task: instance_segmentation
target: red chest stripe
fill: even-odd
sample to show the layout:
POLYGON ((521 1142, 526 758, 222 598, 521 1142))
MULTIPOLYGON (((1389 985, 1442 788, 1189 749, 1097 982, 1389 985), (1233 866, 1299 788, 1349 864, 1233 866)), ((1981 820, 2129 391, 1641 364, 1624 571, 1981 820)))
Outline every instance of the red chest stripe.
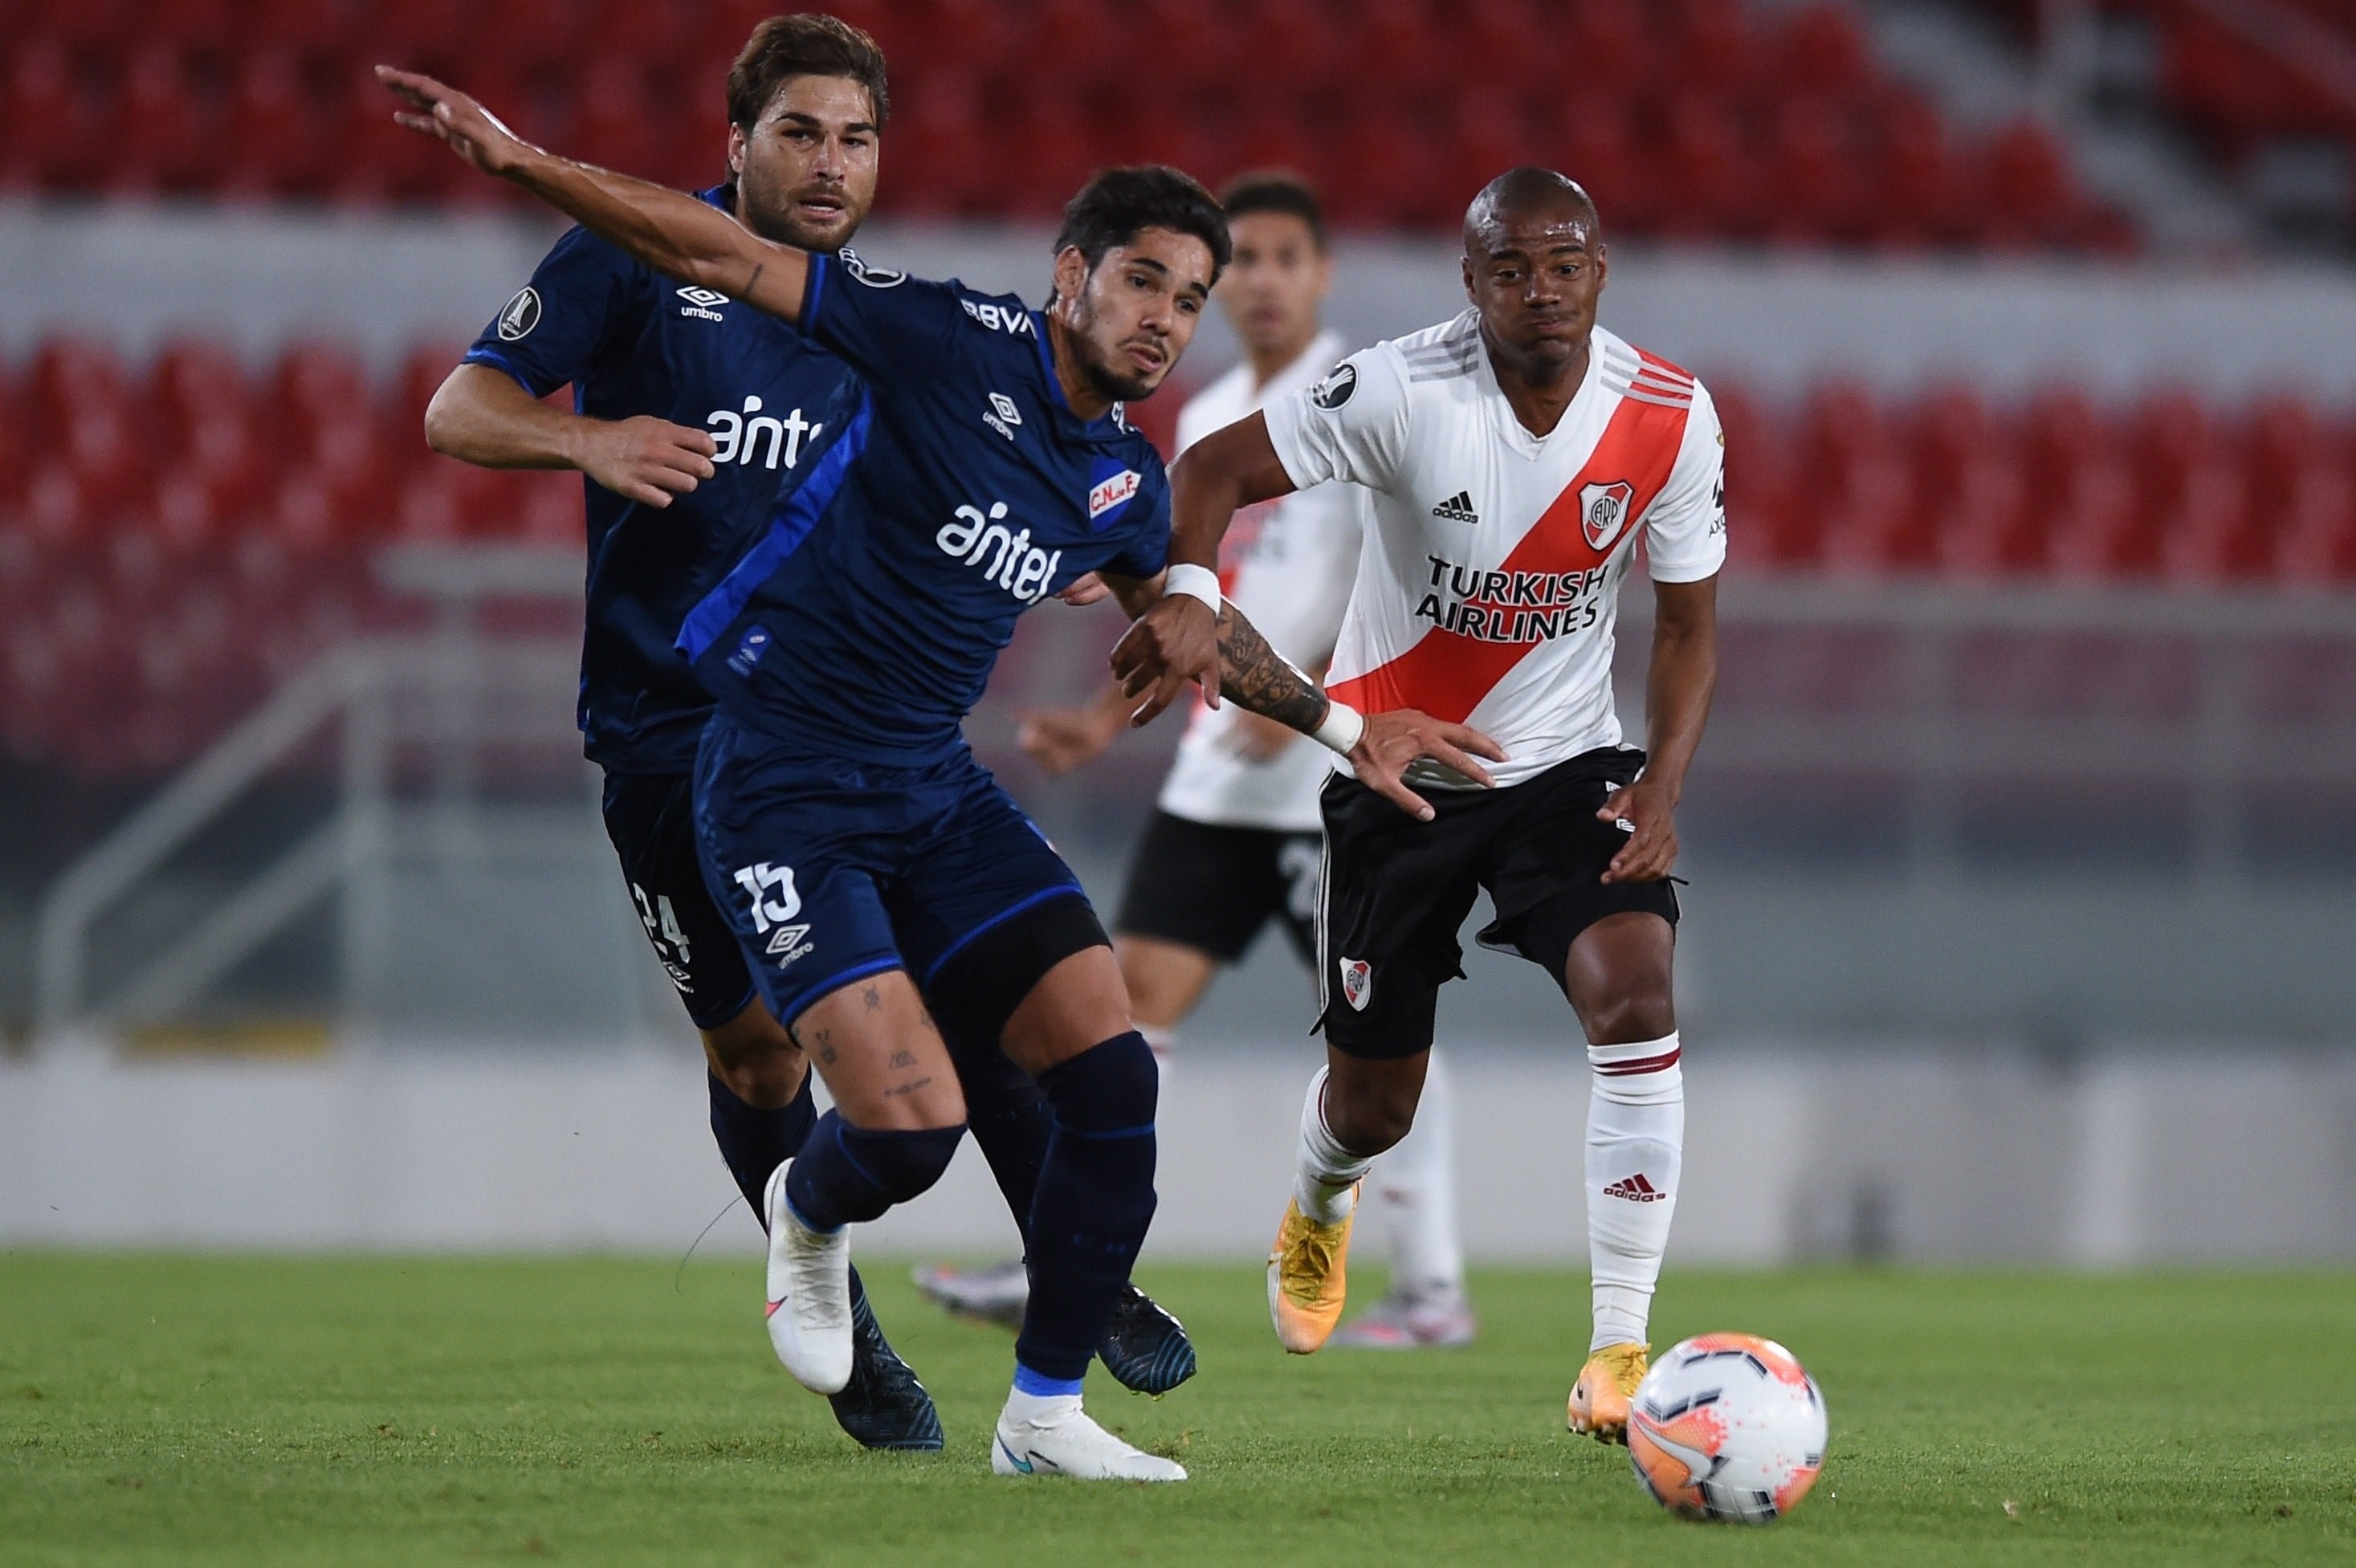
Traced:
MULTIPOLYGON (((1623 399, 1611 418, 1591 456, 1500 566, 1504 573, 1565 574, 1599 568, 1625 543, 1668 478, 1682 443, 1688 409, 1623 399), (1620 529, 1598 550, 1582 527, 1583 488, 1624 483, 1633 488, 1620 529)), ((1435 625, 1404 654, 1363 675, 1331 687, 1331 695, 1368 713, 1412 707, 1446 720, 1462 722, 1499 681, 1537 645, 1537 638, 1517 642, 1482 639, 1435 625)))

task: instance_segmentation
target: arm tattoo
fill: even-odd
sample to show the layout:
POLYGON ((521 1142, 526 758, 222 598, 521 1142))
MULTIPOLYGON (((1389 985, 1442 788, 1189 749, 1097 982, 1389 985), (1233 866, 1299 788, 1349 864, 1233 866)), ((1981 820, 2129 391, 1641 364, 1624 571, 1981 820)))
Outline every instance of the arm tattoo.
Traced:
POLYGON ((1222 667, 1221 694, 1231 702, 1304 733, 1313 732, 1327 716, 1328 699, 1316 682, 1278 654, 1250 623, 1228 603, 1220 607, 1217 627, 1222 667))

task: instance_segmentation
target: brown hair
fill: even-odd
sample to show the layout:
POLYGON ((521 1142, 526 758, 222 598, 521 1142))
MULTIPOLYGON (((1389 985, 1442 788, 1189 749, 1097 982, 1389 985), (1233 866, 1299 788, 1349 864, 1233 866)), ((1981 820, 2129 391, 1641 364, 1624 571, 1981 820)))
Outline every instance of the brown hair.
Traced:
POLYGON ((757 25, 730 69, 725 88, 730 123, 750 132, 781 87, 792 79, 807 75, 846 78, 861 83, 871 98, 875 126, 881 131, 890 113, 884 54, 867 32, 825 13, 772 16, 757 25))
POLYGON ((1329 247, 1328 232, 1319 200, 1312 187, 1303 179, 1288 172, 1271 170, 1248 173, 1237 176, 1221 191, 1219 200, 1229 220, 1252 213, 1271 212, 1297 216, 1306 224, 1319 251, 1329 247))

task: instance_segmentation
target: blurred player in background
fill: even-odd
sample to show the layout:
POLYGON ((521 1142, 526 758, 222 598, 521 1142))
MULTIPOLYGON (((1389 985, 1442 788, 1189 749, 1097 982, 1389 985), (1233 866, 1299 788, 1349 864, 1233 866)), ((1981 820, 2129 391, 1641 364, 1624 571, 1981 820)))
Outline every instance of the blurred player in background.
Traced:
MULTIPOLYGON (((446 381, 427 411, 427 440, 440 453, 485 466, 576 468, 584 474, 590 555, 580 718, 589 757, 605 772, 602 813, 644 929, 706 1043, 712 1125, 724 1160, 758 1219, 769 1177, 802 1147, 818 1117, 804 1052, 770 1012, 701 872, 693 837, 691 773, 712 701, 673 645, 680 624, 766 525, 780 485, 804 469, 824 441, 826 413, 853 373, 843 360, 776 317, 656 273, 585 229, 565 234, 446 381), (552 408, 541 399, 570 383, 578 412, 552 408)), ((841 251, 868 215, 877 192, 880 137, 890 109, 884 59, 870 37, 830 16, 775 16, 757 26, 728 77, 728 181, 700 194, 760 235, 822 254, 841 251)), ((942 1431, 928 1394, 885 1341, 854 1273, 855 1355, 851 1381, 830 1401, 845 1430, 869 1447, 938 1448, 942 1431)), ((1050 1130, 1035 1086, 1001 1057, 964 1063, 974 1132, 1020 1219, 1026 1213, 1050 1130)), ((1100 1354, 1119 1378, 1162 1393, 1192 1368, 1178 1325, 1135 1292, 1125 1296, 1100 1354)))
MULTIPOLYGON (((1414 1118, 1433 1035, 1437 988, 1461 973, 1458 931, 1480 890, 1490 892, 1498 916, 1478 939, 1540 964, 1561 986, 1585 1029, 1592 1074, 1585 1157, 1594 1332, 1567 1407, 1572 1429, 1621 1439, 1647 1358, 1646 1325, 1677 1192, 1684 1122, 1680 1047, 1673 1008, 1675 808, 1702 732, 1716 675, 1716 579, 1725 556, 1721 436, 1711 398, 1692 376, 1595 325, 1607 263, 1595 208, 1577 184, 1551 171, 1521 167, 1492 181, 1466 214, 1463 278, 1472 306, 1450 323, 1355 354, 1309 393, 1286 398, 1192 446, 1173 470, 1173 562, 1209 562, 1237 508, 1341 479, 1373 492, 1373 528, 1333 661, 1333 701, 1419 708, 1478 725, 1505 750, 1489 790, 1420 766, 1408 782, 1433 791, 1435 820, 1415 822, 1346 777, 1326 785, 1321 974, 1329 1063, 1313 1080, 1303 1109, 1295 1185, 1269 1264, 1269 1304, 1280 1340, 1298 1354, 1318 1349, 1341 1315, 1355 1196, 1373 1157, 1400 1140, 1414 1118), (1616 600, 1643 538, 1657 603, 1648 688, 1649 753, 1623 746, 1611 684, 1616 600)), ((1215 630, 1199 606, 1166 599, 1132 627, 1115 660, 1158 703, 1216 657, 1215 630)))
MULTIPOLYGON (((1279 923, 1306 963, 1315 965, 1315 902, 1323 843, 1318 800, 1333 754, 1296 731, 1234 706, 1197 707, 1130 866, 1114 944, 1137 1022, 1166 1072, 1180 1025, 1205 994, 1219 965, 1239 962, 1270 920, 1279 923)), ((1319 320, 1333 274, 1326 229, 1315 193, 1289 175, 1244 176, 1222 193, 1236 255, 1215 294, 1243 345, 1246 359, 1191 399, 1178 417, 1178 450, 1258 411, 1267 401, 1309 389, 1341 360, 1345 345, 1319 320)), ((1244 510, 1226 532, 1220 555, 1223 589, 1281 653, 1313 674, 1330 661, 1358 563, 1365 491, 1332 482, 1244 510)), ((1464 1295, 1444 1078, 1435 1055, 1413 1133, 1378 1162, 1371 1181, 1392 1242, 1392 1295, 1337 1334, 1335 1344, 1384 1348, 1469 1343, 1476 1328, 1464 1295)), ((1025 720, 1021 742, 1051 776, 1094 762, 1125 728, 1134 703, 1111 683, 1088 708, 1044 711, 1025 720)), ((916 1271, 918 1286, 958 1315, 1018 1324, 1029 1286, 1020 1260, 975 1271, 934 1264, 916 1271)))

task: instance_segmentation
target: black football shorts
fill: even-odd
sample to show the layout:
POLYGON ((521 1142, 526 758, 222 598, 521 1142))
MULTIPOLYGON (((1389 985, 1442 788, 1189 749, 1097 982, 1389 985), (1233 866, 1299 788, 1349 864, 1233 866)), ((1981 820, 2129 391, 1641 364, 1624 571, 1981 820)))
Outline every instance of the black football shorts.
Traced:
POLYGON ((732 1019, 755 999, 755 986, 733 929, 712 901, 699 864, 692 813, 692 778, 687 774, 634 774, 607 771, 601 812, 638 918, 659 959, 679 991, 690 1017, 699 1029, 711 1029, 732 1019))
POLYGON ((1117 933, 1159 939, 1198 950, 1227 964, 1240 960, 1269 920, 1280 921, 1304 962, 1315 962, 1316 896, 1322 849, 1321 834, 1201 823, 1156 809, 1136 848, 1115 928, 1117 933))
POLYGON ((1570 944, 1589 925, 1610 914, 1630 911, 1657 913, 1674 924, 1679 916, 1676 896, 1669 881, 1604 883, 1601 879, 1629 834, 1595 816, 1612 790, 1633 780, 1645 761, 1641 750, 1604 748, 1567 760, 1530 780, 1494 790, 1422 791, 1437 811, 1435 821, 1422 824, 1353 778, 1339 774, 1325 785, 1322 801, 1327 837, 1320 948, 1321 1025, 1330 1043, 1350 1056, 1387 1059, 1415 1055, 1433 1042, 1438 987, 1462 974, 1459 932, 1480 890, 1489 891, 1498 916, 1477 938, 1484 946, 1518 954, 1541 966, 1561 986, 1570 944))

